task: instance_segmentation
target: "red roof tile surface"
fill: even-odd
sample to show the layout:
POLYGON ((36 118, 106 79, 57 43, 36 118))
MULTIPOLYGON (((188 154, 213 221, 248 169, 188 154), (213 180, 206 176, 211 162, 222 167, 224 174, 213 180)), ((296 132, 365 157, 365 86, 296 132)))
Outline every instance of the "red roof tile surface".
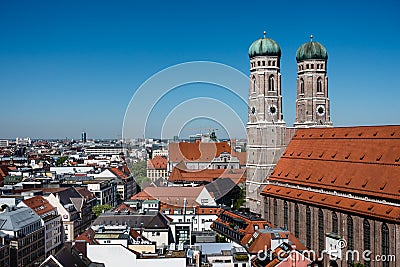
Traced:
POLYGON ((191 170, 186 169, 184 170, 176 167, 172 170, 171 174, 167 181, 174 182, 211 182, 219 178, 229 178, 235 182, 235 184, 245 182, 245 169, 213 169, 191 170))
POLYGON ((147 161, 147 168, 150 169, 159 169, 157 170, 165 169, 166 171, 167 167, 167 158, 162 156, 156 156, 147 161))
POLYGON ((31 208, 34 212, 40 216, 47 213, 51 212, 55 210, 55 207, 50 204, 46 199, 41 196, 36 196, 31 198, 23 200, 24 204, 31 208))
POLYGON ((227 152, 232 154, 231 148, 227 142, 206 143, 200 142, 182 142, 178 143, 169 143, 169 162, 191 161, 205 162, 212 161, 215 157, 219 157, 222 152, 227 152))

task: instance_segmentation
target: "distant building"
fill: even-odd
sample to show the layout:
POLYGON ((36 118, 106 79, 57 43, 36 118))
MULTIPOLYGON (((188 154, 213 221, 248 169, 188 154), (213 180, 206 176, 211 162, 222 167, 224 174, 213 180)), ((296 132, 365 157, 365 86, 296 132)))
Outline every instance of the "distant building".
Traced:
POLYGON ((8 147, 9 145, 9 141, 7 140, 0 140, 0 147, 8 147))
POLYGON ((86 143, 87 141, 87 135, 85 131, 83 131, 81 135, 82 135, 81 138, 82 143, 86 143))
POLYGON ((85 149, 85 153, 89 155, 120 155, 120 154, 124 155, 126 154, 126 150, 124 147, 120 146, 97 146, 93 147, 86 147, 85 149))
POLYGON ((160 178, 166 179, 168 178, 168 174, 167 167, 168 161, 166 157, 162 156, 154 156, 153 154, 153 158, 147 160, 147 176, 150 180, 154 181, 160 178))

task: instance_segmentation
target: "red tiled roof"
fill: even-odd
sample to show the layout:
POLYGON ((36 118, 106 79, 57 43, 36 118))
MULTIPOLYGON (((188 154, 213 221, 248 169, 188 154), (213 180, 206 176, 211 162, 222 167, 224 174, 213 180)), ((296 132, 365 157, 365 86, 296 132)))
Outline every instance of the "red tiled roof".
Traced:
POLYGON ((50 204, 46 199, 41 196, 36 196, 31 198, 23 200, 24 204, 31 208, 33 210, 40 216, 47 213, 55 210, 55 207, 50 204))
POLYGON ((321 193, 275 185, 267 185, 262 193, 264 195, 273 196, 285 199, 328 208, 347 212, 351 212, 381 219, 384 219, 400 223, 400 207, 387 204, 373 202, 365 200, 349 198, 342 196, 325 194, 321 193))
POLYGON ((95 244, 99 244, 97 240, 95 238, 95 232, 91 229, 93 228, 88 228, 88 229, 77 237, 76 240, 86 241, 88 243, 92 245, 95 244))
MULTIPOLYGON (((358 195, 389 200, 397 202, 400 200, 400 126, 370 126, 365 127, 321 128, 299 129, 294 136, 274 170, 269 177, 270 181, 285 183, 358 195)), ((270 193, 264 190, 265 195, 270 193)))
POLYGON ((77 190, 80 195, 86 200, 90 200, 95 198, 95 195, 91 192, 85 187, 76 187, 77 190))
POLYGON ((178 143, 169 143, 169 162, 191 161, 206 162, 211 162, 215 157, 219 157, 222 152, 227 152, 231 154, 232 153, 231 148, 227 142, 206 143, 200 142, 182 142, 178 143))
MULTIPOLYGON (((270 232, 264 233, 266 232, 257 231, 258 233, 257 237, 254 240, 251 244, 248 249, 249 253, 254 254, 258 253, 260 250, 264 251, 266 245, 270 250, 271 246, 271 241, 273 238, 274 233, 270 232)), ((293 234, 288 231, 283 231, 285 232, 277 232, 281 238, 285 238, 288 237, 289 241, 296 246, 296 249, 301 250, 307 250, 307 249, 293 234)))
POLYGON ((184 203, 184 199, 186 199, 186 203, 187 207, 194 207, 200 205, 195 201, 205 186, 200 186, 198 187, 147 187, 141 192, 133 196, 131 199, 142 199, 140 200, 149 199, 158 199, 162 204, 166 205, 170 205, 179 207, 183 207, 184 203))
POLYGON ((156 156, 147 161, 147 168, 150 169, 167 169, 167 158, 162 156, 156 156))
POLYGON ((124 179, 128 178, 130 174, 129 169, 125 168, 120 169, 115 167, 109 168, 109 170, 115 175, 122 179, 124 179), (129 172, 126 172, 127 171, 129 172))
POLYGON ((118 211, 122 212, 133 211, 131 212, 135 211, 134 209, 124 203, 121 203, 121 204, 114 208, 113 211, 117 211, 118 213, 118 211))
POLYGON ((171 174, 167 181, 174 182, 184 181, 189 182, 211 182, 219 178, 228 178, 232 179, 236 183, 240 183, 245 181, 245 169, 213 169, 191 170, 186 169, 184 170, 176 167, 172 170, 171 174))

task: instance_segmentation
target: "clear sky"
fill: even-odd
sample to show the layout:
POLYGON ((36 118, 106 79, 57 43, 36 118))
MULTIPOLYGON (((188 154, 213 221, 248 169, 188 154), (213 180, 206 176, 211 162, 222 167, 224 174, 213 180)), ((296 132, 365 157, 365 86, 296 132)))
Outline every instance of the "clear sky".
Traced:
MULTIPOLYGON (((248 75, 249 61, 247 51, 251 43, 262 36, 265 29, 268 36, 278 42, 282 50, 281 67, 284 104, 284 118, 289 126, 293 124, 295 117, 296 64, 295 53, 299 45, 308 41, 310 33, 327 48, 329 56, 328 65, 329 88, 331 103, 331 117, 335 126, 362 125, 400 124, 399 108, 400 90, 398 81, 400 70, 400 4, 396 1, 183 1, 56 1, 52 0, 30 1, 5 1, 0 1, 0 106, 1 116, 0 138, 30 137, 35 138, 79 138, 81 131, 86 130, 89 138, 117 138, 121 133, 125 111, 134 92, 141 84, 155 73, 175 64, 196 60, 215 61, 234 67, 248 75)), ((190 90, 189 97, 197 97, 195 90, 190 90)), ((240 114, 245 120, 247 114, 240 114)))

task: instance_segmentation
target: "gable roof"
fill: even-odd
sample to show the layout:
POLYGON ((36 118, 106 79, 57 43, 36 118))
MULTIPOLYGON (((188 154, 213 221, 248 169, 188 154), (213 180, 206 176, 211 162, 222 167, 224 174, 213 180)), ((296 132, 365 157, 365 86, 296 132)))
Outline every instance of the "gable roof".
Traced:
POLYGON ((232 152, 231 148, 227 142, 214 142, 209 143, 199 142, 181 142, 177 143, 169 143, 169 162, 178 162, 182 161, 189 162, 187 161, 206 162, 211 162, 215 157, 219 157, 222 152, 227 152, 231 154, 232 152))
POLYGON ((31 208, 27 207, 17 207, 19 208, 14 208, 10 210, 8 210, 2 213, 0 213, 0 230, 4 230, 17 231, 21 229, 26 226, 38 221, 41 219, 31 208))
POLYGON ((161 203, 177 206, 183 206, 184 200, 186 197, 186 205, 189 207, 193 207, 199 205, 196 201, 197 198, 202 191, 205 186, 200 186, 198 187, 148 187, 143 190, 147 195, 155 199, 159 199, 161 203))
POLYGON ((47 213, 52 211, 55 210, 55 207, 50 204, 46 199, 41 196, 34 196, 34 197, 27 199, 23 200, 24 204, 33 210, 37 214, 40 216, 47 213))
POLYGON ((119 178, 122 179, 126 179, 130 176, 130 172, 128 168, 127 167, 125 168, 120 167, 122 168, 111 167, 113 168, 109 168, 110 171, 119 178))
POLYGON ((168 162, 166 157, 160 156, 156 156, 147 161, 147 168, 150 169, 156 169, 160 170, 165 169, 166 171, 167 167, 167 164, 168 162))
POLYGON ((205 186, 206 187, 208 191, 213 193, 215 199, 218 200, 223 197, 229 193, 234 189, 240 190, 240 189, 235 182, 234 182, 230 179, 218 179, 210 183, 205 186))

